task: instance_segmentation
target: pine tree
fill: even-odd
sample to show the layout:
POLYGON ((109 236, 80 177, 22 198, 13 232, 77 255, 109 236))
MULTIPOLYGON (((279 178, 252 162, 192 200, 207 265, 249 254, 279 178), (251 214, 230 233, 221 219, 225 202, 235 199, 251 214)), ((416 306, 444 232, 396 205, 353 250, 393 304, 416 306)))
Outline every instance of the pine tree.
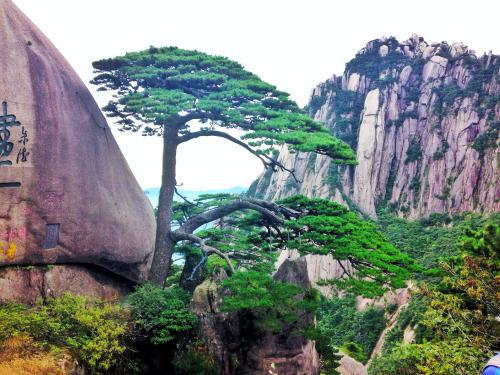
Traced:
POLYGON ((120 130, 136 132, 142 129, 143 135, 158 135, 163 137, 163 154, 162 181, 159 199, 155 248, 149 281, 160 284, 164 282, 168 274, 175 245, 179 241, 190 241, 206 247, 198 237, 193 234, 199 226, 242 209, 254 210, 271 218, 275 215, 269 208, 278 208, 256 200, 237 200, 191 219, 188 230, 174 233, 171 226, 176 180, 175 172, 177 147, 181 144, 200 137, 220 137, 237 144, 260 159, 266 168, 289 170, 273 156, 278 147, 286 143, 292 151, 314 152, 330 156, 336 163, 355 164, 355 158, 349 146, 331 135, 325 127, 309 117, 284 93, 243 68, 240 64, 223 57, 173 47, 157 48, 151 47, 145 51, 130 53, 117 57, 93 62, 96 73, 92 83, 98 85, 100 90, 110 90, 115 93, 114 97, 104 109, 108 116, 117 117, 120 130), (246 132, 240 140, 229 133, 229 129, 238 129, 246 132), (201 122, 201 129, 193 125, 193 121, 201 122))

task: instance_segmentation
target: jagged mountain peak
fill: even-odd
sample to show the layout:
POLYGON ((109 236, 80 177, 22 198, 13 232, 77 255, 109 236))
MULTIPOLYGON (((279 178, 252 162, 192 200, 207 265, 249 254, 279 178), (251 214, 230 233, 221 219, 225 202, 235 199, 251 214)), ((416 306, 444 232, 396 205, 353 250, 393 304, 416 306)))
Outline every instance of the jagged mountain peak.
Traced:
POLYGON ((284 148, 279 159, 291 169, 295 169, 302 182, 298 184, 285 173, 264 174, 254 186, 255 193, 269 199, 276 199, 297 193, 331 198, 356 208, 374 217, 378 209, 387 208, 400 215, 415 218, 437 212, 494 211, 500 209, 500 192, 498 177, 498 135, 500 128, 500 57, 491 53, 477 58, 475 52, 462 43, 449 44, 445 42, 430 44, 416 34, 401 43, 394 37, 372 40, 350 60, 341 76, 333 76, 313 89, 306 109, 311 116, 327 125, 335 135, 351 145, 357 154, 358 165, 354 167, 339 167, 332 165, 326 157, 307 154, 291 154, 284 148))
POLYGON ((377 55, 384 57, 391 53, 403 55, 410 58, 419 57, 429 59, 436 54, 444 57, 448 55, 452 58, 458 58, 463 55, 467 54, 476 55, 476 51, 470 50, 463 42, 455 42, 450 44, 445 41, 437 43, 429 43, 422 37, 414 33, 411 37, 404 41, 400 42, 394 37, 383 37, 369 41, 356 55, 356 57, 363 55, 377 55))

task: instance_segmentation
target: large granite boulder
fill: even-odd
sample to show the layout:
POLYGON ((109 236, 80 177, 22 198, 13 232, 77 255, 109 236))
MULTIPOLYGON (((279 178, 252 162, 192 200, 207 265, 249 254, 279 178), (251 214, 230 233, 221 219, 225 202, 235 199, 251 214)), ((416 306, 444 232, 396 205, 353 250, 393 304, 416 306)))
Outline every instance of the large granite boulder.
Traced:
POLYGON ((10 0, 0 0, 0 153, 0 266, 59 264, 89 264, 134 281, 145 278, 154 245, 155 222, 152 207, 131 172, 113 137, 105 119, 87 88, 64 58, 41 32, 10 0))

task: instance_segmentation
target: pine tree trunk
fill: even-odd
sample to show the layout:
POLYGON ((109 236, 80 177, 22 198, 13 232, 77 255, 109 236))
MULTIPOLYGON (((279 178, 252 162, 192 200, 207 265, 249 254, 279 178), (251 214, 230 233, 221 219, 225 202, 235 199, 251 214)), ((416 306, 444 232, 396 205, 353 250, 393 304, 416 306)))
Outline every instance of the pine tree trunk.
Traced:
POLYGON ((163 139, 162 182, 159 195, 157 224, 155 248, 152 264, 149 275, 149 281, 160 285, 164 284, 170 269, 171 261, 175 245, 175 242, 170 238, 173 200, 176 183, 176 155, 178 143, 177 142, 177 127, 173 126, 165 125, 163 139))

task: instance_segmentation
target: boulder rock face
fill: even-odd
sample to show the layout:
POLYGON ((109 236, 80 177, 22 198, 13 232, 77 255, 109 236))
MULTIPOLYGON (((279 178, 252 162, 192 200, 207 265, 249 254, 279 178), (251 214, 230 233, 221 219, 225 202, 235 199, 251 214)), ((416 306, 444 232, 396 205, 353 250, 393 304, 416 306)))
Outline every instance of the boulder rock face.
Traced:
POLYGON ((67 292, 76 295, 82 295, 107 301, 119 300, 132 290, 131 283, 101 272, 97 269, 76 265, 55 265, 57 266, 13 267, 7 267, 0 269, 0 303, 10 301, 27 304, 32 304, 39 300, 45 300, 49 298, 58 297, 67 292))
POLYGON ((498 167, 499 153, 498 145, 500 125, 500 57, 492 54, 476 57, 474 52, 461 44, 429 44, 415 34, 407 41, 399 42, 392 37, 371 41, 346 66, 345 73, 340 77, 333 76, 313 89, 308 107, 309 114, 329 127, 333 134, 350 144, 356 153, 358 166, 340 167, 331 164, 328 157, 304 153, 290 153, 285 147, 278 158, 284 165, 295 170, 301 183, 297 184, 287 172, 267 173, 260 177, 249 190, 254 195, 273 200, 300 193, 309 196, 329 198, 359 209, 374 218, 378 208, 388 208, 400 216, 419 218, 433 213, 473 211, 480 212, 492 212, 500 210, 500 188, 498 167))
POLYGON ((325 255, 309 254, 301 257, 297 250, 283 250, 280 254, 276 262, 275 266, 277 270, 275 277, 283 281, 297 284, 305 288, 313 287, 319 290, 321 294, 327 297, 331 297, 335 291, 334 286, 321 284, 321 280, 330 280, 343 277, 345 271, 352 273, 353 271, 351 264, 347 261, 334 259, 331 254, 325 255), (280 267, 286 262, 288 263, 286 267, 280 267))
POLYGON ((340 367, 336 370, 342 375, 368 375, 368 372, 366 368, 363 364, 359 362, 347 355, 343 355, 340 362, 340 367))
POLYGON ((53 45, 10 0, 0 0, 0 98, 0 266, 59 264, 95 265, 131 280, 144 280, 154 244, 155 223, 152 207, 131 172, 114 139, 104 117, 85 85, 53 45))

